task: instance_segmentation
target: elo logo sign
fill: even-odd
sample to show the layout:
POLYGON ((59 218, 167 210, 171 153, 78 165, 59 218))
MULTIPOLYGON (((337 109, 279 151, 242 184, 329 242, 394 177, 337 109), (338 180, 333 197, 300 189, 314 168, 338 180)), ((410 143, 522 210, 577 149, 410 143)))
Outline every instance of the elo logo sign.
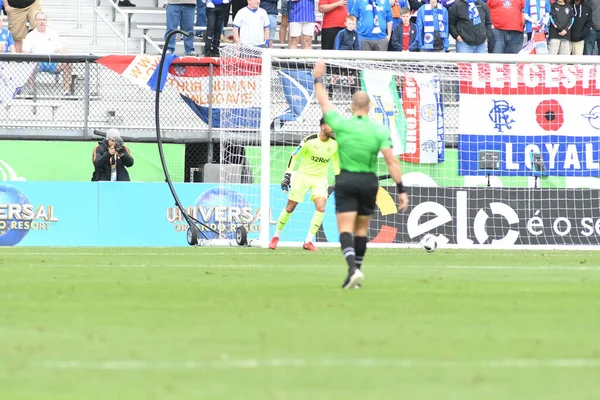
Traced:
MULTIPOLYGON (((419 204, 411 211, 407 223, 407 228, 408 234, 411 239, 431 231, 435 231, 436 228, 453 221, 453 217, 444 205, 434 202, 428 201, 419 204), (436 216, 421 224, 419 222, 420 218, 427 214, 433 214, 436 216)), ((456 223, 455 228, 456 240, 456 244, 465 245, 473 244, 473 240, 468 238, 468 226, 470 219, 468 208, 468 200, 466 191, 456 191, 456 223)), ((486 223, 491 216, 483 209, 479 209, 472 221, 472 225, 477 243, 482 244, 488 242, 489 236, 486 227, 486 223)), ((488 205, 492 215, 498 215, 504 217, 510 225, 519 224, 519 216, 512 207, 501 202, 492 202, 488 205)), ((514 244, 519 236, 519 230, 509 229, 502 239, 492 239, 491 245, 507 245, 514 244)), ((449 242, 448 238, 441 233, 438 238, 439 244, 445 244, 449 242)))
POLYGON ((595 203, 600 196, 600 191, 596 189, 540 189, 520 188, 455 188, 411 187, 408 193, 413 205, 409 214, 380 215, 377 224, 399 227, 395 242, 413 242, 426 233, 431 233, 436 235, 440 244, 449 243, 467 247, 473 245, 505 246, 518 245, 585 245, 600 244, 600 210, 595 203))

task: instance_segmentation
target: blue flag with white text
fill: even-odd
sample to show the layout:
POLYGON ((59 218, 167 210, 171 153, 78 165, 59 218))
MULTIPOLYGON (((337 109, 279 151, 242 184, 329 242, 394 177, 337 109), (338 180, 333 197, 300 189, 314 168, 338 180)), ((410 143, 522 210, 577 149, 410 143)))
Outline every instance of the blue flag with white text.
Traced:
POLYGON ((280 121, 280 126, 282 126, 287 122, 295 121, 300 118, 309 105, 314 92, 314 83, 311 71, 303 70, 281 70, 279 73, 285 99, 288 106, 284 112, 275 118, 271 126, 275 126, 275 121, 280 121))

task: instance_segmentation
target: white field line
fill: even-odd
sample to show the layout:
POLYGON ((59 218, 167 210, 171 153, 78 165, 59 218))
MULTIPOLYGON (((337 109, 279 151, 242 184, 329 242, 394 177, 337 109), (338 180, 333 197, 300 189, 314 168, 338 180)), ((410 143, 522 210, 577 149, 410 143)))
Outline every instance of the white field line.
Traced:
MULTIPOLYGON (((197 250, 201 253, 183 252, 178 252, 175 250, 172 252, 123 252, 119 253, 115 252, 109 253, 107 251, 89 252, 91 251, 83 252, 13 252, 0 250, 0 256, 65 256, 101 256, 114 255, 120 257, 129 256, 133 257, 146 256, 165 256, 188 257, 192 257, 201 255, 220 256, 233 256, 237 255, 241 256, 248 255, 270 254, 265 251, 242 251, 214 252, 210 251, 202 252, 202 250, 197 250)), ((278 253, 281 255, 288 254, 290 253, 278 253)), ((278 254, 273 252, 271 250, 271 254, 278 254)))
MULTIPOLYGON (((596 244, 556 245, 552 244, 520 245, 515 244, 509 245, 474 244, 469 246, 448 243, 441 246, 440 250, 448 251, 452 254, 470 254, 474 251, 493 251, 498 255, 504 255, 505 250, 514 251, 556 251, 565 252, 600 251, 600 246, 596 244)), ((46 246, 50 250, 59 250, 83 249, 87 252, 94 252, 94 254, 106 254, 106 249, 139 250, 139 254, 147 254, 143 250, 162 250, 167 254, 185 249, 190 249, 190 246, 66 246, 46 246)), ((374 243, 369 243, 367 248, 379 251, 398 251, 420 249, 420 242, 412 243, 398 243, 394 244, 374 243)), ((266 242, 262 248, 259 242, 250 247, 240 247, 234 244, 217 244, 192 247, 198 251, 216 249, 235 249, 242 253, 246 253, 249 248, 266 251, 266 242)), ((298 250, 302 248, 303 242, 279 242, 278 250, 298 250)), ((323 249, 339 249, 340 242, 317 242, 317 247, 323 249)), ((10 252, 12 250, 19 252, 24 251, 27 247, 4 247, 2 251, 10 252)), ((34 246, 33 249, 39 249, 44 246, 34 246)))
POLYGON ((250 359, 207 361, 122 361, 118 360, 106 361, 46 361, 33 364, 34 367, 55 370, 109 370, 122 371, 161 370, 219 370, 277 368, 369 368, 412 369, 423 368, 446 369, 482 368, 487 369, 565 369, 600 368, 600 359, 500 359, 478 360, 442 360, 408 359, 331 358, 333 359, 250 359))
MULTIPOLYGON (((242 256, 255 255, 286 256, 301 251, 301 245, 294 248, 286 247, 275 251, 263 249, 231 247, 230 250, 220 251, 214 251, 216 248, 204 247, 198 247, 194 250, 188 251, 181 251, 190 247, 174 248, 169 251, 154 251, 150 252, 138 251, 132 252, 122 248, 120 252, 104 250, 100 249, 96 251, 89 250, 85 251, 76 251, 72 252, 65 248, 65 251, 55 251, 55 249, 45 252, 28 252, 21 248, 0 247, 0 256, 20 257, 39 256, 105 256, 114 254, 120 257, 158 256, 186 257, 203 255, 216 256, 242 256)), ((514 257, 515 255, 512 251, 477 248, 470 250, 465 250, 442 249, 438 250, 447 256, 473 256, 479 251, 485 251, 487 255, 493 252, 493 257, 514 257)), ((422 255, 425 253, 409 249, 403 248, 391 249, 371 248, 370 245, 368 250, 378 254, 407 253, 415 256, 418 252, 422 255)), ((584 256, 584 253, 579 252, 580 248, 574 249, 565 249, 557 250, 562 257, 565 252, 578 256, 584 256)), ((546 250, 541 249, 528 249, 527 252, 534 251, 545 252, 549 256, 553 256, 554 250, 546 250)), ((334 248, 323 248, 329 255, 340 250, 338 245, 334 248)), ((524 252, 524 249, 515 248, 514 251, 524 252)), ((595 246, 594 250, 600 250, 600 246, 595 246)))
MULTIPOLYGON (((279 266, 259 264, 230 264, 208 263, 204 261, 198 263, 188 264, 145 264, 133 263, 111 264, 99 264, 95 263, 73 264, 32 263, 18 266, 20 268, 26 267, 49 268, 127 268, 204 268, 208 269, 217 268, 245 268, 268 269, 297 268, 315 268, 314 264, 279 266)), ((533 265, 529 266, 512 266, 508 265, 500 266, 476 266, 454 265, 429 265, 421 266, 400 264, 398 265, 381 265, 373 266, 373 268, 394 268, 399 270, 406 269, 437 270, 496 270, 500 271, 505 270, 545 271, 600 271, 600 266, 537 266, 533 265)), ((0 269, 9 266, 0 264, 0 269)), ((316 267, 319 268, 331 268, 331 266, 316 267)))

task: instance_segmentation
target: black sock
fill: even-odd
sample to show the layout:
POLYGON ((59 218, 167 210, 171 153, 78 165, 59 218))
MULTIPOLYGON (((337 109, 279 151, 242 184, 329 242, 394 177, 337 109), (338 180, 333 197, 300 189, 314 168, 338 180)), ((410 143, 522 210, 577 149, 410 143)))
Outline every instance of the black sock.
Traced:
POLYGON ((355 255, 356 255, 354 247, 354 242, 351 233, 347 232, 340 233, 340 242, 343 254, 345 258, 350 271, 355 268, 355 255))
POLYGON ((362 266, 363 261, 367 246, 367 238, 365 237, 355 237, 354 240, 354 246, 356 255, 355 256, 355 263, 356 267, 360 269, 362 266))

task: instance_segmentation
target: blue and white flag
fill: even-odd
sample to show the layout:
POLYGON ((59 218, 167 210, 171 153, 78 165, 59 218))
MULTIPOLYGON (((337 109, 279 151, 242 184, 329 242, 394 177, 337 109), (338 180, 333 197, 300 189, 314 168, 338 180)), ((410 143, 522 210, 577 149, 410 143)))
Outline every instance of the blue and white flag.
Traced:
MULTIPOLYGON (((166 54, 165 57, 165 61, 163 67, 162 73, 160 79, 160 86, 159 91, 163 92, 162 91, 166 82, 168 73, 169 73, 169 69, 174 60, 178 58, 178 56, 174 54, 166 54)), ((147 83, 150 88, 154 91, 156 91, 158 76, 159 69, 159 65, 158 65, 150 78, 147 83)))
POLYGON ((272 128, 282 127, 287 122, 295 121, 302 118, 303 113, 305 112, 309 105, 314 92, 314 84, 312 72, 307 70, 281 70, 279 73, 285 99, 288 106, 285 111, 274 119, 271 125, 272 128))

